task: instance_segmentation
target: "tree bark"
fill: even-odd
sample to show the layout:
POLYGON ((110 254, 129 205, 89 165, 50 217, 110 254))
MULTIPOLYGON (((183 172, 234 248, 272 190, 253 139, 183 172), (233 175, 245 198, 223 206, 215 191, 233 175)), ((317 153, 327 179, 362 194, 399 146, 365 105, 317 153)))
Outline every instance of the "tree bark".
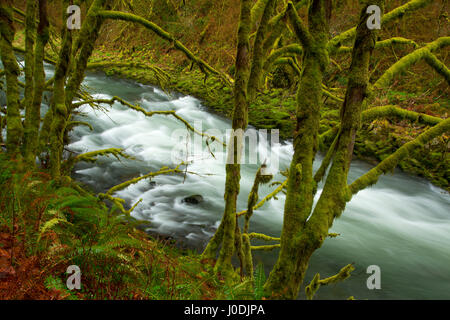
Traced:
POLYGON ((19 84, 18 77, 20 74, 20 70, 14 52, 12 43, 14 39, 15 31, 13 24, 13 15, 12 4, 10 0, 1 1, 0 8, 0 31, 1 35, 0 40, 0 47, 2 63, 5 69, 6 81, 7 117, 6 121, 7 127, 7 136, 6 145, 7 151, 11 158, 20 160, 22 158, 20 150, 23 134, 23 127, 20 112, 20 107, 19 84))
MULTIPOLYGON (((335 146, 336 150, 333 154, 333 162, 320 198, 310 217, 316 181, 312 181, 312 163, 315 152, 315 143, 317 136, 317 121, 314 117, 319 111, 310 107, 308 112, 298 113, 298 119, 309 122, 299 122, 299 128, 303 128, 302 134, 298 139, 300 148, 307 149, 312 158, 304 156, 297 158, 295 152, 290 171, 289 182, 293 181, 292 185, 288 187, 283 228, 281 239, 281 249, 277 263, 269 278, 265 287, 269 294, 276 298, 295 298, 303 281, 311 256, 322 244, 326 237, 334 219, 340 215, 345 208, 345 204, 351 197, 347 183, 347 177, 352 155, 356 131, 359 127, 361 112, 361 107, 365 97, 368 83, 370 57, 376 41, 376 31, 367 29, 366 23, 368 16, 366 12, 367 4, 361 11, 360 20, 357 28, 346 96, 341 111, 341 126, 335 146), (309 140, 309 144, 303 142, 309 140)), ((328 31, 319 28, 319 21, 328 21, 326 14, 327 5, 313 2, 310 9, 310 14, 314 12, 314 8, 318 10, 316 18, 310 16, 310 32, 313 37, 322 36, 328 31)), ((305 47, 305 64, 299 91, 306 94, 307 84, 312 84, 314 78, 305 78, 309 69, 315 70, 308 65, 309 48, 305 47)), ((326 43, 322 38, 322 42, 315 40, 314 44, 321 43, 320 48, 325 51, 326 43)), ((370 2, 384 8, 384 0, 379 0, 370 2)), ((316 82, 317 89, 321 87, 321 82, 316 82)), ((316 66, 315 73, 323 71, 316 66)), ((316 90, 315 97, 320 94, 320 90, 316 90)), ((299 104, 299 112, 302 106, 301 100, 299 104)), ((318 58, 313 57, 313 61, 318 58)))
POLYGON ((34 167, 37 154, 38 146, 38 139, 41 116, 41 105, 43 94, 45 87, 45 74, 43 62, 45 53, 45 47, 49 39, 49 23, 47 17, 47 0, 39 0, 38 5, 39 11, 39 22, 37 30, 37 36, 34 53, 33 74, 33 86, 32 103, 27 106, 25 124, 24 147, 24 156, 26 164, 30 167, 34 167))

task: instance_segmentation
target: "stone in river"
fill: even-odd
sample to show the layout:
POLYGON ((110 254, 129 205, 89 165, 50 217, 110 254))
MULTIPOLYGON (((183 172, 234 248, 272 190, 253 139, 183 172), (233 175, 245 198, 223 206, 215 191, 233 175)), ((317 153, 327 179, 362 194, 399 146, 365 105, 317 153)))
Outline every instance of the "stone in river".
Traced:
POLYGON ((201 195, 192 195, 187 197, 182 200, 182 203, 185 203, 195 205, 199 204, 199 203, 203 202, 204 199, 203 198, 201 195))

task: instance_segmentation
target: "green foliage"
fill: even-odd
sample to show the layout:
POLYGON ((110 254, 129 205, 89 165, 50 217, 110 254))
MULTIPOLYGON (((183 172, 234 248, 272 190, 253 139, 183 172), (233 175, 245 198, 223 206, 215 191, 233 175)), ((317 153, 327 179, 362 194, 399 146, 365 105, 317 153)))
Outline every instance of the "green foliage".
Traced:
POLYGON ((264 267, 262 263, 259 263, 256 268, 255 272, 254 273, 254 297, 256 300, 260 300, 264 295, 264 285, 266 281, 266 277, 264 267))
MULTIPOLYGON (((17 173, 9 160, 0 152, 0 230, 6 230, 13 235, 11 226, 15 224, 14 233, 16 246, 26 248, 26 256, 39 262, 42 288, 46 288, 48 297, 59 299, 194 299, 213 298, 218 296, 218 290, 224 285, 217 282, 210 266, 200 263, 198 254, 184 253, 166 244, 155 241, 136 229, 140 222, 130 217, 124 217, 115 205, 108 209, 104 203, 69 180, 57 183, 49 179, 47 174, 37 172, 17 173), (78 265, 82 272, 82 290, 72 291, 66 290, 65 283, 67 278, 66 269, 69 265, 78 265)), ((22 285, 39 286, 36 279, 24 281, 22 285)))
POLYGON ((64 284, 61 278, 50 275, 46 278, 44 283, 46 288, 50 290, 54 290, 60 292, 60 294, 65 298, 63 299, 72 300, 79 300, 78 296, 76 295, 74 291, 72 291, 68 290, 66 284, 64 284))

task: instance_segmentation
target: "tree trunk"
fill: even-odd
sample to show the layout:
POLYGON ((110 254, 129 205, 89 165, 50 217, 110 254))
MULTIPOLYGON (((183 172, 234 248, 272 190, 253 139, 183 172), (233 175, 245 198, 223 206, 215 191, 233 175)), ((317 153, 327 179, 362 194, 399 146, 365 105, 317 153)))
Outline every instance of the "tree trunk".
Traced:
MULTIPOLYGON (((362 106, 366 93, 368 82, 370 57, 376 41, 376 30, 369 30, 366 25, 368 17, 366 9, 369 4, 362 9, 359 23, 357 27, 346 97, 341 110, 341 127, 334 155, 333 162, 320 198, 311 216, 307 219, 311 209, 312 199, 307 196, 311 193, 309 188, 303 197, 297 197, 296 201, 305 201, 301 203, 295 202, 300 206, 291 210, 291 199, 286 199, 285 213, 280 255, 277 264, 265 287, 272 296, 292 299, 296 297, 305 275, 311 255, 322 245, 335 218, 340 216, 344 209, 346 202, 352 198, 347 185, 347 177, 352 155, 356 131, 359 127, 362 106), (295 210, 299 210, 304 215, 297 215, 295 210)), ((307 183, 313 186, 315 182, 299 181, 300 191, 292 191, 301 195, 305 187, 301 184, 307 183)), ((378 5, 383 8, 384 0, 380 0, 369 3, 378 5)), ((287 198, 291 195, 288 188, 287 198)), ((291 171, 296 167, 291 166, 291 171)))
POLYGON ((45 87, 45 73, 43 64, 45 53, 45 47, 49 38, 49 24, 47 18, 47 0, 39 0, 38 4, 39 8, 39 24, 37 30, 37 36, 34 54, 34 69, 33 96, 31 105, 27 106, 25 125, 24 153, 25 161, 28 166, 34 166, 38 148, 38 138, 41 119, 41 106, 43 94, 45 87))
POLYGON ((6 79, 7 117, 6 121, 7 127, 7 138, 6 143, 7 151, 11 158, 21 159, 20 147, 23 135, 23 127, 20 112, 20 101, 18 76, 20 75, 20 71, 13 49, 12 43, 14 39, 15 31, 13 25, 13 13, 11 1, 2 1, 0 5, 0 31, 1 35, 0 42, 1 57, 3 65, 5 69, 6 79))
POLYGON ((59 179, 61 175, 61 165, 65 131, 68 120, 72 110, 72 102, 75 97, 84 78, 84 73, 86 69, 88 60, 93 50, 103 19, 96 14, 107 5, 105 0, 95 0, 90 7, 84 22, 77 38, 74 44, 72 53, 72 36, 70 30, 66 30, 66 34, 55 73, 54 92, 54 98, 52 110, 52 123, 50 129, 50 160, 51 174, 54 179, 59 179), (64 85, 67 78, 67 86, 64 85))
POLYGON ((236 205, 240 184, 240 156, 242 148, 242 140, 240 136, 247 126, 248 116, 247 86, 250 67, 250 46, 249 42, 250 28, 250 24, 251 0, 241 0, 241 9, 240 22, 238 32, 238 41, 236 61, 236 71, 234 93, 234 105, 232 125, 233 131, 236 135, 231 136, 228 146, 228 160, 226 166, 225 203, 225 209, 221 224, 215 235, 208 245, 203 254, 204 258, 215 259, 218 246, 222 245, 215 267, 215 271, 226 275, 232 271, 231 261, 234 251, 235 245, 236 223, 236 205))

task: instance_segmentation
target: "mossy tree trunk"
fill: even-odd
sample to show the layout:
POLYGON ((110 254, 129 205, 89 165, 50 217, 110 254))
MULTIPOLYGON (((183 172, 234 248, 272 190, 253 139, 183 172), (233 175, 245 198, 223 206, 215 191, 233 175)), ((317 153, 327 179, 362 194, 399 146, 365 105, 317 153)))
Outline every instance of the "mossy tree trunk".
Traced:
POLYGON ((262 16, 259 22, 259 26, 257 30, 254 42, 252 52, 252 62, 251 69, 248 82, 247 90, 248 98, 250 102, 254 100, 256 96, 257 91, 261 84, 261 76, 265 58, 264 45, 264 40, 266 39, 268 31, 268 23, 274 12, 277 2, 276 0, 267 0, 265 6, 263 10, 262 16))
POLYGON ((12 1, 8 0, 0 2, 0 47, 2 63, 5 69, 6 81, 7 116, 6 120, 7 130, 7 136, 6 145, 7 151, 12 158, 20 159, 22 158, 20 148, 23 136, 23 128, 20 110, 20 101, 18 76, 20 75, 20 69, 15 56, 12 43, 15 35, 15 30, 13 24, 13 16, 12 1))
POLYGON ((234 105, 232 127, 235 134, 231 136, 228 146, 228 160, 226 165, 225 200, 225 208, 223 217, 218 231, 206 248, 203 257, 215 259, 219 246, 221 245, 219 256, 215 266, 215 271, 226 275, 232 271, 231 261, 233 256, 235 245, 236 223, 236 204, 240 186, 240 157, 242 146, 242 137, 243 131, 247 126, 248 109, 247 88, 248 80, 250 69, 250 43, 249 43, 251 15, 251 0, 241 0, 240 22, 238 32, 238 41, 236 59, 236 67, 234 93, 234 105))
POLYGON ((107 5, 105 0, 95 0, 91 5, 77 37, 72 45, 72 31, 66 30, 55 73, 55 77, 53 93, 52 116, 52 122, 50 126, 50 168, 52 177, 57 180, 61 177, 61 165, 66 125, 72 111, 72 101, 76 96, 83 80, 88 60, 92 53, 103 19, 98 16, 98 11, 105 8, 107 5))
POLYGON ((297 242, 302 235, 314 241, 314 238, 304 234, 305 225, 312 208, 314 184, 313 177, 313 161, 318 148, 318 138, 322 92, 321 87, 324 73, 328 64, 328 56, 326 48, 329 29, 329 23, 331 12, 331 0, 313 0, 310 4, 308 15, 308 27, 301 21, 294 6, 290 2, 289 16, 295 32, 304 49, 303 68, 297 95, 297 123, 294 135, 294 153, 289 172, 283 224, 281 239, 281 247, 278 259, 274 268, 271 272, 264 289, 274 297, 285 298, 294 298, 298 295, 299 286, 303 279, 304 273, 300 265, 301 257, 306 253, 299 251, 297 242))
POLYGON ((33 97, 34 62, 34 49, 36 33, 36 6, 37 2, 34 0, 27 0, 26 5, 25 30, 25 77, 24 100, 25 113, 24 130, 24 149, 26 154, 28 141, 30 140, 31 133, 29 129, 31 125, 30 121, 31 117, 33 97))
POLYGON ((47 0, 38 0, 39 23, 37 29, 37 36, 34 50, 33 75, 33 88, 31 104, 26 106, 25 130, 24 141, 24 155, 25 161, 28 166, 34 166, 38 148, 38 143, 39 129, 41 118, 41 103, 46 83, 45 82, 44 60, 45 52, 45 47, 49 39, 49 23, 47 17, 47 0))

